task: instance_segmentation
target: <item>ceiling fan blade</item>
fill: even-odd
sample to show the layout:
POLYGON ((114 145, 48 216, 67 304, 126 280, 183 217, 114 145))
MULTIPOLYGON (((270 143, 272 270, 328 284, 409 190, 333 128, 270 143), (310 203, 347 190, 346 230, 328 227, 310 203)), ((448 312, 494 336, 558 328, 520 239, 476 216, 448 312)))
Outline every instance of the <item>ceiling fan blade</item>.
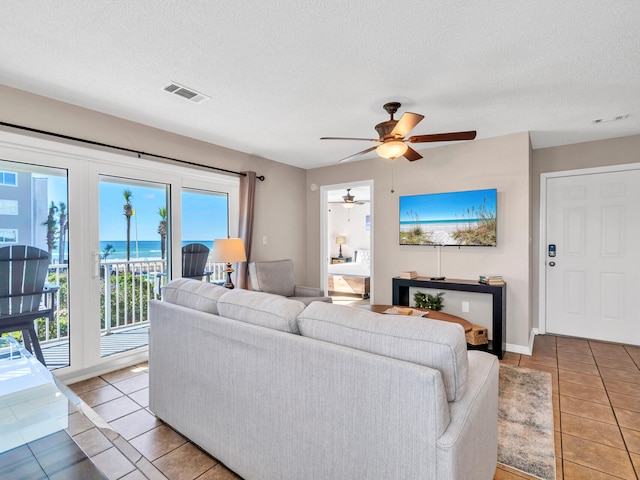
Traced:
POLYGON ((353 159, 358 156, 365 154, 374 150, 377 149, 377 145, 373 147, 369 148, 339 160, 339 162, 344 162, 349 161, 353 159))
POLYGON ((422 115, 409 112, 405 112, 395 126, 391 132, 391 135, 396 137, 403 138, 425 117, 422 115))
POLYGON ((359 138, 341 137, 322 137, 319 139, 324 140, 349 140, 366 141, 379 142, 382 140, 378 139, 359 138))
POLYGON ((411 143, 440 142, 447 141, 470 140, 475 139, 477 132, 475 131, 465 131, 461 132, 456 132, 436 134, 431 134, 412 136, 405 140, 411 143))
POLYGON ((406 152, 404 153, 403 157, 412 162, 420 159, 423 158, 419 153, 412 148, 408 146, 407 145, 408 148, 406 152))

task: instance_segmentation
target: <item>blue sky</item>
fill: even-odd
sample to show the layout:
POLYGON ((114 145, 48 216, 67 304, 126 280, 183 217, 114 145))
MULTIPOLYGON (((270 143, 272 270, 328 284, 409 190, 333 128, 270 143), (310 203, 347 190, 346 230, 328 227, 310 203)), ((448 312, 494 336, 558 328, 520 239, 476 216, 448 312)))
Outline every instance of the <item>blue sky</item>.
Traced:
MULTIPOLYGON (((135 214, 131 220, 131 237, 134 241, 137 229, 138 240, 160 240, 157 230, 160 219, 158 209, 166 204, 166 190, 162 187, 152 187, 131 185, 102 181, 99 188, 100 198, 100 238, 104 241, 126 241, 126 222, 123 212, 124 201, 123 191, 128 188, 132 193, 131 201, 135 214)), ((228 220, 227 199, 226 195, 187 189, 182 195, 183 214, 182 219, 182 239, 187 241, 196 240, 210 240, 227 237, 228 220)), ((67 177, 48 175, 48 205, 52 200, 57 205, 61 202, 67 203, 67 177)))
POLYGON ((489 189, 487 190, 481 190, 408 196, 400 197, 400 221, 410 221, 415 220, 411 213, 417 214, 420 220, 451 220, 465 218, 467 208, 476 207, 476 209, 486 201, 486 208, 491 211, 496 211, 496 189, 489 189))
MULTIPOLYGON (((129 185, 122 183, 100 182, 100 239, 104 241, 126 241, 126 220, 123 214, 123 208, 125 201, 123 193, 126 188, 133 192, 130 201, 135 212, 131 219, 131 240, 136 239, 136 230, 138 240, 160 240, 157 230, 160 220, 158 209, 166 205, 166 190, 162 188, 155 188, 143 186, 129 185)), ((227 237, 227 200, 225 196, 200 193, 184 192, 182 198, 183 209, 182 222, 182 240, 207 240, 227 237)))

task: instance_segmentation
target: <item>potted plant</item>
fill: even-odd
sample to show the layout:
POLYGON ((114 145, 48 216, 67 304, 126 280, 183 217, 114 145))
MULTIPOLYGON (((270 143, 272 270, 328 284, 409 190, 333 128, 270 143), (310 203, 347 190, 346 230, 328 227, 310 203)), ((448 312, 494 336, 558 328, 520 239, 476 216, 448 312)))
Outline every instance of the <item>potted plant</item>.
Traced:
POLYGON ((443 296, 446 292, 440 292, 435 295, 427 294, 418 291, 414 295, 414 300, 416 308, 423 308, 435 311, 440 311, 443 307, 443 296))

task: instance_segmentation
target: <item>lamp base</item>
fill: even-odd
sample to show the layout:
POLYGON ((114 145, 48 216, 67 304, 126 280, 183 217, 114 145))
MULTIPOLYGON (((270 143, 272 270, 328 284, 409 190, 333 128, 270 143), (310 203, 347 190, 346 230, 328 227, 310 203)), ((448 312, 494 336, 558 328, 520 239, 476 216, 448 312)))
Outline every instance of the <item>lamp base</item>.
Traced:
POLYGON ((230 289, 234 289, 235 287, 232 281, 231 276, 231 274, 235 271, 232 267, 231 263, 226 263, 227 267, 225 271, 227 275, 227 281, 224 285, 225 288, 230 289))

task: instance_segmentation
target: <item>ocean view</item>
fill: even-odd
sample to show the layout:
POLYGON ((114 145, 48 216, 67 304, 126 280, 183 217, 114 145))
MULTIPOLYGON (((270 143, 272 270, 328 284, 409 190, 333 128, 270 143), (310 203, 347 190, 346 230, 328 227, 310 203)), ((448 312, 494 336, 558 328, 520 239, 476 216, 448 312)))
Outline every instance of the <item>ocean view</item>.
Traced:
POLYGON ((451 232, 461 229, 471 227, 476 227, 482 219, 452 219, 450 220, 414 220, 400 221, 400 231, 409 231, 417 226, 425 227, 426 231, 435 230, 444 230, 451 232))
MULTIPOLYGON (((138 259, 152 259, 161 258, 160 240, 137 240, 139 241, 132 240, 130 246, 130 256, 131 260, 138 259)), ((112 240, 110 241, 100 241, 100 254, 102 255, 107 245, 112 245, 113 251, 108 255, 108 260, 126 260, 126 241, 118 241, 112 240)), ((201 243, 212 249, 214 240, 189 240, 182 242, 182 246, 192 243, 201 243)))

